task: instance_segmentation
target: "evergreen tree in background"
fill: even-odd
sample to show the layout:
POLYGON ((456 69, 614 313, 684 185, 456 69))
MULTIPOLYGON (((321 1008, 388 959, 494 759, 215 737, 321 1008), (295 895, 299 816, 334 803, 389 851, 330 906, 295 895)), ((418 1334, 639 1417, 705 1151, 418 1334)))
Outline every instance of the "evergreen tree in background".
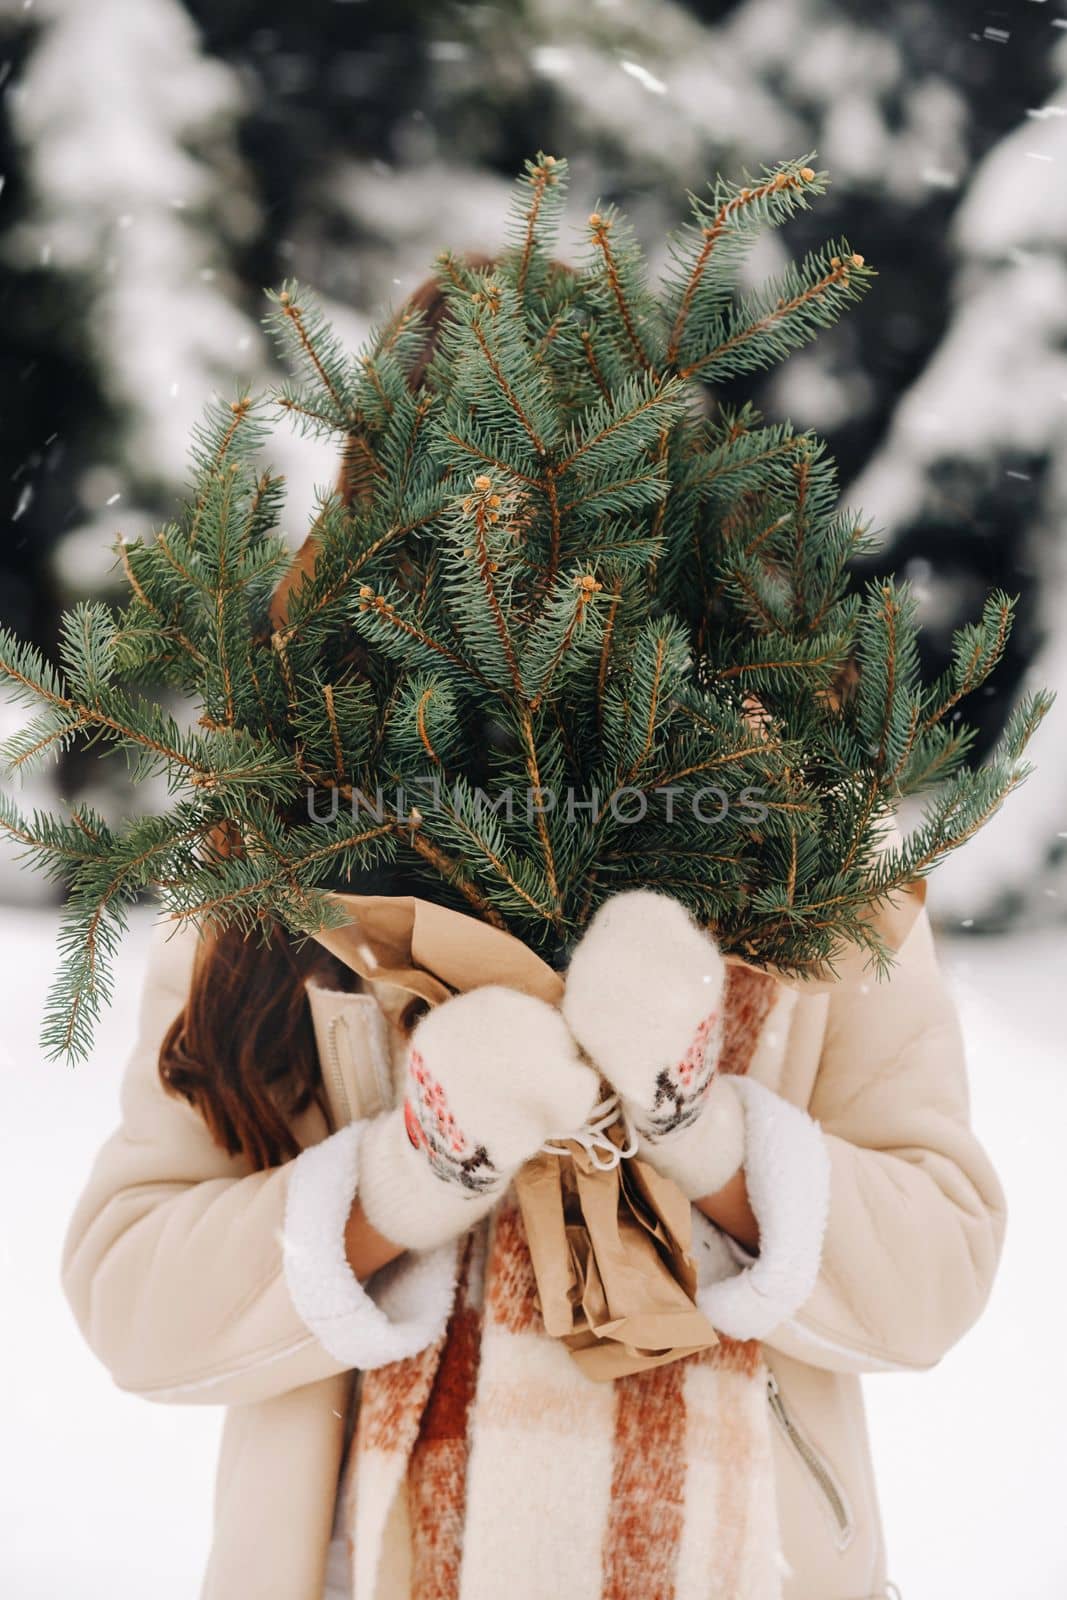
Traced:
MULTIPOLYGON (((49 238, 17 242, 35 208, 35 194, 20 158, 12 113, 12 87, 39 46, 41 27, 36 13, 22 8, 0 16, 0 217, 5 234, 0 251, 0 307, 5 325, 0 360, 0 520, 5 532, 0 547, 0 619, 41 642, 52 641, 58 605, 47 558, 71 522, 67 476, 84 468, 119 423, 93 368, 89 332, 79 314, 88 288, 84 273, 58 280, 49 238)), ((0 704, 0 727, 4 727, 4 707, 0 704)))
MULTIPOLYGON (((953 613, 953 598, 984 571, 1030 590, 1030 604, 1021 606, 1014 653, 1029 666, 1018 688, 1062 681, 1067 671, 1067 312, 1067 205, 1059 174, 1067 157, 1067 39, 1061 31, 1053 60, 1060 76, 1057 88, 986 155, 952 221, 951 239, 961 264, 949 322, 931 359, 898 405, 886 440, 870 459, 853 491, 862 503, 877 505, 885 533, 877 557, 911 574, 929 612, 953 613)), ((1053 719, 1042 729, 1034 749, 1043 781, 1029 787, 1017 806, 938 879, 941 915, 988 928, 1023 921, 1029 928, 1063 920, 1067 891, 1067 746, 1053 719)))
POLYGON ((411 869, 427 893, 508 929, 555 961, 606 895, 642 883, 671 891, 713 926, 724 948, 798 973, 823 964, 848 937, 885 959, 864 912, 970 837, 1027 773, 1020 754, 1048 703, 1040 694, 1019 705, 992 760, 973 771, 957 706, 996 666, 1011 628, 1012 600, 991 594, 978 622, 957 632, 951 667, 930 684, 920 678, 914 604, 905 587, 883 579, 855 592, 847 565, 867 536, 860 519, 839 507, 833 463, 820 439, 714 400, 715 389, 783 360, 859 299, 873 272, 843 239, 822 246, 753 292, 737 288, 750 246, 822 194, 826 179, 800 159, 694 198, 663 288, 653 289, 626 221, 610 205, 593 212, 579 269, 554 264, 567 164, 540 155, 517 185, 507 254, 490 270, 445 254, 438 272, 451 309, 421 388, 408 381, 426 346, 419 316, 405 308, 353 359, 296 283, 277 294, 269 321, 296 369, 276 408, 346 451, 354 503, 326 495, 315 512, 316 565, 273 627, 268 605, 289 554, 277 532, 283 485, 258 467, 268 403, 247 394, 213 410, 196 440, 194 493, 179 522, 120 551, 131 595, 123 609, 85 603, 64 618, 60 671, 10 636, 0 638, 0 675, 35 713, 5 752, 16 769, 81 739, 126 752, 135 779, 165 774, 173 804, 115 829, 87 809, 25 818, 6 802, 1 821, 39 868, 72 884, 45 1039, 52 1054, 85 1053, 128 906, 149 887, 176 916, 254 929, 276 918, 305 932, 339 918, 322 888, 360 880, 386 860, 411 869), (932 790, 923 821, 900 847, 882 852, 886 820, 902 796, 932 790), (159 680, 193 700, 200 719, 184 728, 140 691, 159 680))

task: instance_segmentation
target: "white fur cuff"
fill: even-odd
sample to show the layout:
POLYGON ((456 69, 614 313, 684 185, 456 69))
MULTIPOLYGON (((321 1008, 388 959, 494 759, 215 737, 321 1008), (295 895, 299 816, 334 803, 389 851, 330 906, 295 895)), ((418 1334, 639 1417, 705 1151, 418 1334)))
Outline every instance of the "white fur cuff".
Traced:
POLYGON ((812 1293, 818 1274, 829 1207, 830 1157, 821 1128, 808 1114, 756 1081, 740 1076, 734 1082, 745 1111, 745 1171, 750 1204, 760 1227, 760 1253, 756 1259, 732 1243, 723 1251, 724 1237, 702 1213, 694 1211, 694 1251, 698 1266, 697 1304, 717 1329, 733 1339, 765 1338, 776 1326, 793 1315, 812 1293))
POLYGON ((355 1277, 345 1253, 345 1226, 357 1187, 364 1123, 354 1122, 305 1150, 289 1166, 282 1246, 286 1285, 297 1313, 331 1356, 348 1367, 369 1370, 418 1353, 435 1341, 445 1329, 454 1297, 457 1273, 457 1246, 454 1242, 433 1250, 401 1256, 365 1286, 355 1277))

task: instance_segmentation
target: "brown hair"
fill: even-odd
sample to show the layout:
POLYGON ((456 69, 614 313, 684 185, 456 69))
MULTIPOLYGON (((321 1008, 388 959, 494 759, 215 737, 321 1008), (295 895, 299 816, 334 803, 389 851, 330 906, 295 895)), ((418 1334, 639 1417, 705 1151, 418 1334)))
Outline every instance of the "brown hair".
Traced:
MULTIPOLYGON (((300 1151, 290 1123, 315 1101, 326 1111, 321 1072, 306 997, 306 982, 313 975, 333 988, 356 989, 359 979, 312 940, 297 944, 278 923, 272 923, 267 942, 234 928, 206 932, 197 952, 187 1002, 162 1041, 158 1071, 166 1092, 183 1097, 202 1117, 215 1141, 232 1155, 244 1153, 257 1171, 280 1164, 300 1151)), ((448 302, 436 279, 428 279, 406 303, 422 312, 426 341, 408 376, 413 390, 421 388, 440 330, 448 315, 448 302)), ((273 628, 285 626, 290 593, 313 571, 318 544, 311 532, 276 589, 269 609, 273 628)), ((358 439, 344 451, 337 492, 351 505, 361 492, 357 463, 358 439)), ((491 257, 468 255, 465 262, 475 269, 493 265, 491 257)))
POLYGON ((318 1058, 306 999, 305 980, 313 973, 331 988, 353 988, 354 975, 310 940, 298 947, 280 925, 274 924, 268 945, 234 927, 206 934, 197 951, 188 999, 162 1042, 159 1063, 160 1079, 168 1092, 182 1097, 201 1114, 214 1140, 231 1155, 245 1153, 256 1170, 278 1165, 299 1152, 289 1123, 315 1101, 326 1111, 318 1058))

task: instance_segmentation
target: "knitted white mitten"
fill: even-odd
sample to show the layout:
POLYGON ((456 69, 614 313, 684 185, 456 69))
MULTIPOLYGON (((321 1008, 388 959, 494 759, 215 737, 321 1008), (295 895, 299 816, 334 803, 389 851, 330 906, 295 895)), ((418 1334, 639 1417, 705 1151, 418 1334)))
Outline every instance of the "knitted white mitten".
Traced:
POLYGON ((682 904, 655 891, 626 891, 603 904, 571 957, 562 1011, 576 1039, 620 1094, 642 1157, 675 1181, 691 1199, 715 1193, 743 1165, 745 1112, 729 1076, 717 1073, 723 1038, 725 967, 715 942, 698 927, 682 904))
POLYGON ((367 1220, 381 1235, 407 1248, 428 1249, 462 1233, 486 1215, 518 1169, 546 1140, 566 1137, 584 1124, 598 1098, 599 1080, 594 1070, 583 1062, 560 1012, 545 1002, 502 986, 486 986, 452 998, 423 1016, 412 1034, 403 1104, 372 1122, 363 1137, 358 1194, 367 1220))

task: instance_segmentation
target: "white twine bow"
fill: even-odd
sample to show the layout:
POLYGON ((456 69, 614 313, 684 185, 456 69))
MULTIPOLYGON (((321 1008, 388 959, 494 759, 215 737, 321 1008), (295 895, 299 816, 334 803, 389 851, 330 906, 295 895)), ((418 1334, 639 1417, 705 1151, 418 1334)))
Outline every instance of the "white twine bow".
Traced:
POLYGON ((558 1156, 570 1155, 568 1145, 577 1143, 589 1154, 592 1164, 599 1170, 610 1171, 622 1161, 637 1154, 638 1141, 623 1108, 620 1095, 613 1093, 596 1105, 581 1128, 561 1138, 544 1142, 541 1147, 542 1152, 558 1156), (625 1146, 617 1145, 606 1132, 617 1122, 621 1123, 626 1135, 625 1146))

